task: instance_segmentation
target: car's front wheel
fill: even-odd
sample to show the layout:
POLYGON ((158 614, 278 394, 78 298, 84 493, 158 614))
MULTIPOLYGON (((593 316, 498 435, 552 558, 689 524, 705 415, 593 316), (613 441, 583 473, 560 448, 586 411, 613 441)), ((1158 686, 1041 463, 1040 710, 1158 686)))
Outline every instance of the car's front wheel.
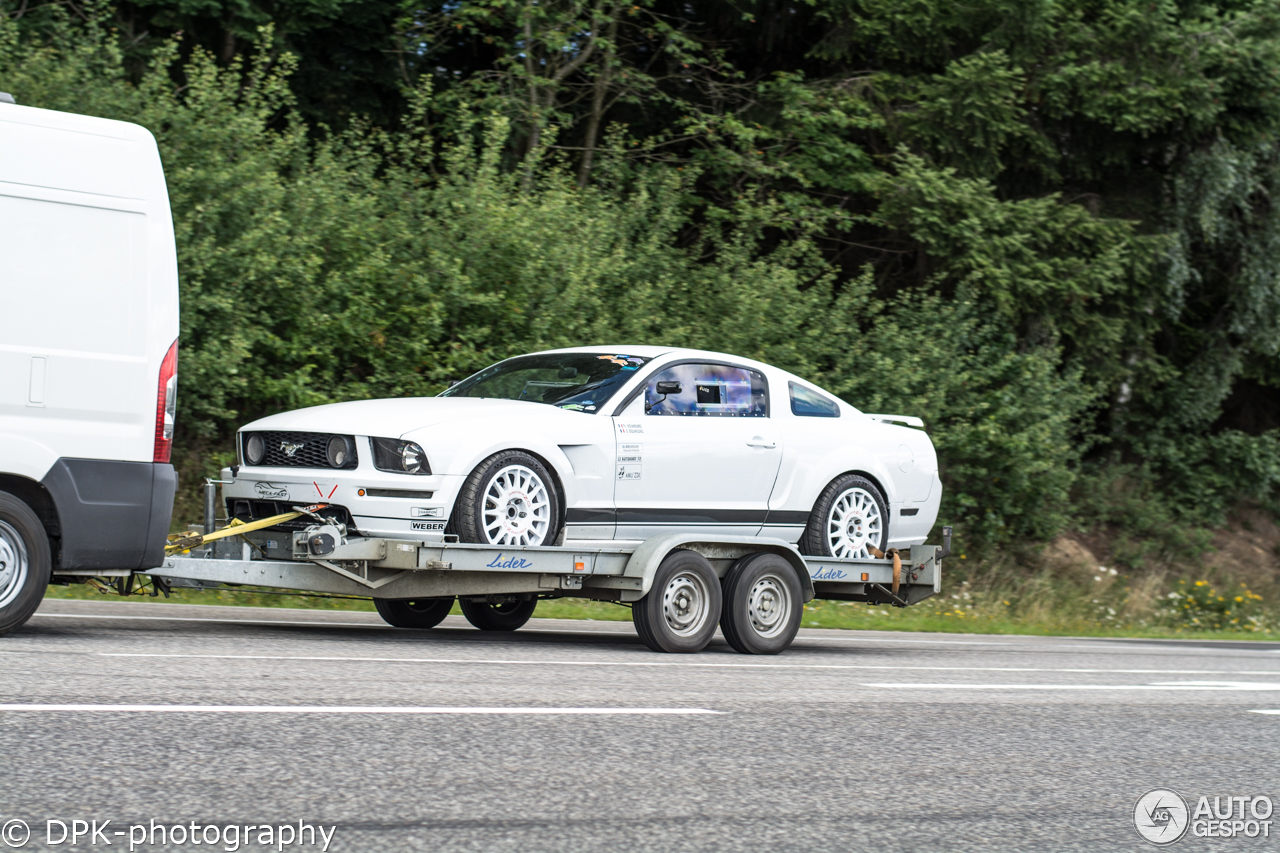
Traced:
POLYGON ((810 515, 808 524, 802 540, 803 550, 805 554, 846 559, 868 558, 872 556, 869 549, 873 547, 883 551, 888 541, 889 516, 887 503, 879 487, 865 477, 854 474, 845 474, 830 483, 819 496, 810 515))
POLYGON ((554 544, 559 534, 560 519, 558 497, 552 477, 541 461, 524 451, 503 451, 484 460, 464 482, 455 505, 453 527, 462 542, 503 546, 537 546, 554 544))

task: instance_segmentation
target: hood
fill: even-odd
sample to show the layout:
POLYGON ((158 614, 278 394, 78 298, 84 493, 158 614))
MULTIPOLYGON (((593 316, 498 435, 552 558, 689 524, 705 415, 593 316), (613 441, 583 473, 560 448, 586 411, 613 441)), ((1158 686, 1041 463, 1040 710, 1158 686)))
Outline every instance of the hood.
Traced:
POLYGON ((444 423, 469 420, 500 418, 527 420, 532 417, 592 417, 582 413, 566 411, 543 403, 484 398, 446 397, 402 398, 345 402, 301 409, 268 416, 241 427, 242 431, 267 430, 315 432, 392 437, 400 437, 412 431, 444 423))

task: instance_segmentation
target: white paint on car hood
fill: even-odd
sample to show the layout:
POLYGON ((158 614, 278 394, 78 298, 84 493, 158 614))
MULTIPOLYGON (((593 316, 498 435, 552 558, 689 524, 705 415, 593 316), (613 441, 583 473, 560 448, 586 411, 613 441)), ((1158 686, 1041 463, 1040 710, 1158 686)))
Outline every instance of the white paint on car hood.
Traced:
POLYGON ((504 420, 514 423, 552 418, 585 418, 593 415, 562 410, 542 403, 485 398, 432 397, 428 398, 403 398, 357 401, 325 405, 276 414, 245 425, 241 430, 289 430, 398 437, 422 428, 449 422, 477 420, 504 420))

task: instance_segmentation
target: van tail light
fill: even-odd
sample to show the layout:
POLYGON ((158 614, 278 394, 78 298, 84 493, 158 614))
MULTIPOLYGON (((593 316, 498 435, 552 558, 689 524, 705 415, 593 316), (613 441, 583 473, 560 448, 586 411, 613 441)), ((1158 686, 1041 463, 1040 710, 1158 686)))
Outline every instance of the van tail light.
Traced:
POLYGON ((177 352, 178 342, 175 340, 164 357, 159 374, 155 428, 155 436, 153 462, 170 462, 171 456, 176 410, 177 372, 177 352))

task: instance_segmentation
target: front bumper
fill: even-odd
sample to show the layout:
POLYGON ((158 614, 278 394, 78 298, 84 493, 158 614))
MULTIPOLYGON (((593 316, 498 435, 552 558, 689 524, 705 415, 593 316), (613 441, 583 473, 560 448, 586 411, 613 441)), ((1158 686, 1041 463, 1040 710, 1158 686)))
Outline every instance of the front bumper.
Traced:
POLYGON ((340 470, 242 466, 233 478, 230 468, 222 471, 223 484, 223 498, 231 516, 241 515, 246 503, 253 517, 268 517, 272 509, 284 512, 295 506, 323 504, 344 508, 359 535, 419 541, 441 541, 464 477, 444 475, 415 476, 382 472, 363 467, 350 471, 340 470), (386 492, 411 494, 389 497, 386 492))

